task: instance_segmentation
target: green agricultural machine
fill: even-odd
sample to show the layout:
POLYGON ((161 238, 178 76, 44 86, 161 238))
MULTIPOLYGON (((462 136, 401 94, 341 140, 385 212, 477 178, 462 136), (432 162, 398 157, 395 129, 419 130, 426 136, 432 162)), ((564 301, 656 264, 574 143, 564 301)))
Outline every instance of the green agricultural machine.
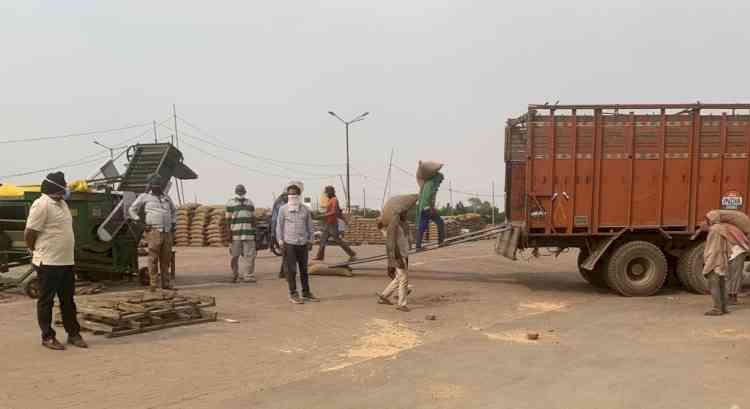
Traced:
MULTIPOLYGON (((131 279, 139 273, 138 247, 142 234, 142 226, 129 220, 128 209, 138 195, 146 190, 148 176, 157 173, 162 176, 165 191, 169 190, 172 178, 181 179, 197 179, 197 174, 184 164, 181 152, 171 144, 138 144, 127 149, 127 169, 121 176, 118 172, 110 160, 88 182, 92 188, 85 192, 74 192, 67 201, 73 217, 73 225, 76 242, 75 253, 75 270, 78 278, 91 281, 131 279)), ((27 295, 35 298, 38 294, 38 283, 31 265, 31 255, 23 239, 26 218, 32 204, 41 194, 37 192, 24 192, 18 196, 0 196, 0 290, 23 286, 27 295)))

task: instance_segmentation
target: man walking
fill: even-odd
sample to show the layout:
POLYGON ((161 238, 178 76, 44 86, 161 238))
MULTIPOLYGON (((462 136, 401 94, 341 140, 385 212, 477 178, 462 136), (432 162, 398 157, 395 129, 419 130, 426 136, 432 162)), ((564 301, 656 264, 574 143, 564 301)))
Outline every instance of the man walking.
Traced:
POLYGON ((160 175, 156 174, 150 176, 148 180, 148 192, 139 195, 130 208, 129 212, 132 219, 144 221, 144 237, 148 244, 150 291, 154 291, 158 288, 167 289, 173 288, 170 282, 170 268, 172 256, 173 236, 176 226, 176 209, 170 197, 163 192, 164 181, 160 175), (140 212, 145 212, 145 221, 141 217, 140 212))
POLYGON ((386 248, 388 259, 388 275, 393 279, 381 293, 377 294, 379 304, 393 305, 389 298, 398 289, 398 301, 397 310, 405 312, 409 312, 410 310, 407 305, 407 297, 410 292, 408 281, 408 256, 411 243, 408 231, 409 232, 406 215, 406 210, 395 217, 387 227, 379 223, 378 227, 386 238, 386 248))
POLYGON ((444 178, 441 172, 437 172, 435 176, 425 181, 421 189, 417 205, 417 215, 416 222, 417 226, 416 243, 416 249, 421 251, 423 237, 429 226, 429 222, 432 221, 437 225, 438 231, 438 243, 442 244, 445 238, 445 232, 444 221, 435 208, 436 195, 444 178))
POLYGON ((255 283, 257 281, 255 275, 256 241, 256 228, 255 210, 253 202, 245 197, 247 192, 244 185, 240 184, 235 187, 236 197, 232 199, 227 203, 226 212, 226 229, 231 238, 231 245, 230 249, 231 259, 231 267, 233 274, 233 282, 237 283, 239 279, 239 273, 240 261, 243 265, 243 282, 255 283))
POLYGON ((42 335, 42 346, 54 350, 64 350, 65 346, 56 339, 56 333, 52 327, 52 313, 55 295, 57 295, 62 315, 63 325, 68 335, 67 343, 82 348, 88 347, 80 334, 80 326, 77 320, 77 313, 74 299, 75 285, 74 263, 75 243, 71 212, 64 199, 67 192, 66 183, 63 172, 49 173, 40 186, 42 194, 31 206, 27 220, 24 235, 26 244, 33 254, 32 263, 36 270, 40 285, 40 294, 37 304, 37 316, 42 335))
POLYGON ((290 295, 290 302, 302 305, 305 301, 314 302, 320 301, 310 291, 308 271, 308 253, 312 247, 312 235, 313 231, 311 214, 308 208, 302 204, 300 196, 302 189, 298 184, 291 184, 287 189, 288 203, 280 208, 277 222, 276 235, 283 254, 290 295), (297 293, 296 273, 298 269, 302 288, 302 297, 297 293))
POLYGON ((321 235, 318 253, 314 260, 322 261, 325 257, 325 250, 329 237, 345 251, 349 257, 349 261, 354 261, 357 255, 341 237, 338 225, 341 215, 341 211, 335 193, 335 188, 332 186, 325 186, 325 193, 329 200, 326 207, 326 212, 324 216, 324 227, 321 235))

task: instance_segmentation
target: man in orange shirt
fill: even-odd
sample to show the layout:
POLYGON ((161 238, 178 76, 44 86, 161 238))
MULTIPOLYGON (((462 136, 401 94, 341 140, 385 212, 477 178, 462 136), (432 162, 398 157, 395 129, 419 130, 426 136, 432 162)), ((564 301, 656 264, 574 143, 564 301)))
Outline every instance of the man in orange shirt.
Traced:
POLYGON ((352 261, 356 259, 356 254, 340 236, 338 225, 339 219, 341 216, 341 211, 335 194, 335 190, 333 186, 326 186, 325 193, 329 199, 326 208, 323 230, 321 235, 318 255, 313 259, 320 261, 324 260, 325 254, 325 248, 330 236, 349 256, 349 260, 352 261))

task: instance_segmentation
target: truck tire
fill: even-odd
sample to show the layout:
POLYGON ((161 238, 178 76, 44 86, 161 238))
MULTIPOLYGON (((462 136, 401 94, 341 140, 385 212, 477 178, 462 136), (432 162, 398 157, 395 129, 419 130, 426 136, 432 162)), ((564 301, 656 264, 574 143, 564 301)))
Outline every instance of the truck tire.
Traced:
POLYGON ((632 241, 623 244, 613 251, 607 265, 607 283, 616 291, 625 296, 651 296, 662 288, 667 278, 667 261, 663 252, 654 244, 644 241, 632 241))
POLYGON ((677 273, 681 281, 687 290, 699 294, 709 294, 708 280, 702 274, 704 265, 703 254, 705 246, 705 242, 701 242, 696 244, 688 249, 681 256, 677 268, 677 273))
POLYGON ((600 261, 597 265, 594 270, 590 271, 582 268, 581 266, 589 254, 588 248, 580 248, 577 261, 578 269, 580 274, 587 282, 595 287, 600 288, 608 288, 607 284, 605 280, 605 275, 603 270, 601 266, 605 263, 600 261))

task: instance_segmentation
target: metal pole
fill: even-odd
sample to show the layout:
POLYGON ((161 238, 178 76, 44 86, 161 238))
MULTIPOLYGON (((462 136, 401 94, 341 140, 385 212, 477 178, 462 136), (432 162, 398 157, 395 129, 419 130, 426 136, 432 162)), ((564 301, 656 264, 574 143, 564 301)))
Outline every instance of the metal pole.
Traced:
POLYGON ((384 203, 386 199, 388 189, 390 182, 392 166, 393 161, 394 149, 392 148, 390 156, 388 169, 385 186, 384 185, 384 190, 383 197, 381 203, 381 210, 384 206, 384 203))
POLYGON ((173 104, 173 109, 174 129, 174 135, 175 139, 176 147, 179 148, 178 126, 177 123, 176 104, 173 104))
POLYGON ((347 169, 346 170, 347 174, 346 175, 346 187, 347 209, 347 213, 351 213, 350 182, 350 165, 349 142, 349 127, 350 123, 348 122, 344 125, 346 125, 346 161, 347 159, 346 165, 347 169))
POLYGON ((366 217, 366 191, 364 185, 363 188, 363 217, 366 217))
POLYGON ((450 194, 451 212, 451 216, 455 215, 454 214, 454 211, 455 205, 453 201, 453 194, 452 185, 452 181, 449 180, 449 190, 450 194))
POLYGON ((491 184, 492 205, 492 214, 491 221, 492 219, 492 224, 495 225, 495 199, 495 184, 494 179, 491 184))
POLYGON ((157 132, 157 125, 155 119, 153 122, 153 123, 154 143, 158 143, 157 132))

